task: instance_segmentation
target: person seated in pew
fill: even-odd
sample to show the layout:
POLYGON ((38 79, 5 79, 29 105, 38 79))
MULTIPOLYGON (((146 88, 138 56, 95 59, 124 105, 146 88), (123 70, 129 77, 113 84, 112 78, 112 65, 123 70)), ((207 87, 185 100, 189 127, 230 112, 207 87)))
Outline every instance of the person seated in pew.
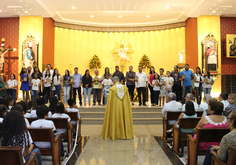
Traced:
MULTIPOLYGON (((37 116, 39 119, 32 122, 31 125, 32 128, 53 128, 51 129, 55 132, 54 137, 59 133, 56 133, 56 128, 53 122, 54 121, 48 120, 47 120, 49 112, 49 108, 45 105, 39 105, 41 106, 37 106, 36 110, 37 116)), ((51 146, 50 142, 35 142, 35 145, 39 148, 50 148, 51 146)), ((65 155, 64 154, 64 148, 62 140, 62 136, 60 136, 61 144, 61 156, 65 155)))
POLYGON ((56 96, 52 96, 54 97, 51 97, 49 108, 52 113, 54 113, 56 108, 57 102, 58 104, 58 98, 56 96))
MULTIPOLYGON (((202 117, 211 115, 208 111, 208 109, 206 109, 205 111, 204 109, 204 113, 203 111, 202 117)), ((214 102, 219 101, 215 98, 210 98, 208 102, 208 107, 209 109, 209 104, 210 102, 214 102)))
MULTIPOLYGON (((178 122, 176 123, 176 127, 179 127, 179 123, 178 125, 180 119, 185 118, 196 118, 197 116, 197 114, 196 114, 194 105, 192 101, 187 101, 185 105, 185 112, 180 114, 179 119, 178 117, 178 122)), ((190 134, 194 132, 194 129, 181 129, 181 133, 190 133, 190 134)), ((169 133, 173 131, 173 128, 167 131, 169 133)))
POLYGON ((6 98, 8 101, 8 113, 10 111, 13 105, 13 98, 11 97, 6 97, 6 98))
MULTIPOLYGON (((181 103, 177 102, 176 101, 176 97, 175 93, 171 93, 173 92, 169 93, 167 97, 168 101, 169 102, 165 104, 162 110, 162 115, 165 116, 166 119, 167 112, 172 111, 181 111, 182 107, 181 103)), ((169 120, 168 123, 170 125, 172 125, 176 123, 178 121, 174 120, 169 120)))
MULTIPOLYGON (((39 106, 47 104, 46 103, 45 98, 44 97, 40 97, 36 99, 36 105, 39 106)), ((37 111, 36 110, 32 110, 31 113, 31 117, 37 117, 37 111)), ((48 113, 48 117, 51 117, 52 116, 52 112, 50 110, 48 113)))
POLYGON ((22 108, 24 116, 25 117, 31 117, 31 114, 29 113, 27 113, 28 107, 25 101, 21 101, 16 104, 17 105, 21 105, 23 109, 22 108))
MULTIPOLYGON (((210 115, 211 116, 206 116, 202 117, 202 118, 198 123, 195 129, 195 132, 197 127, 204 128, 227 128, 227 119, 226 117, 222 115, 223 109, 223 103, 222 103, 218 101, 210 101, 209 104, 208 108, 208 112, 210 115)), ((219 145, 219 142, 200 142, 199 145, 201 148, 207 150, 208 147, 212 145, 219 145)), ((196 139, 196 133, 194 136, 194 139, 196 139)))
MULTIPOLYGON (((72 128, 71 122, 70 124, 71 118, 66 114, 65 113, 65 107, 63 103, 62 102, 58 102, 60 103, 57 103, 56 107, 56 111, 54 112, 57 112, 53 114, 51 118, 67 118, 68 121, 71 128, 72 128)), ((57 131, 56 129, 57 133, 61 133, 61 134, 66 132, 68 130, 64 129, 57 129, 57 131)))
POLYGON ((213 97, 209 94, 205 94, 203 98, 203 103, 200 104, 199 111, 204 111, 208 109, 209 98, 210 99, 213 97))
POLYGON ((0 104, 4 104, 7 108, 8 112, 9 110, 9 106, 8 108, 9 105, 8 101, 9 103, 8 99, 4 98, 0 98, 0 104))
POLYGON ((206 157, 205 157, 203 165, 207 165, 211 164, 211 156, 210 151, 216 151, 219 159, 224 162, 227 162, 228 157, 230 149, 229 151, 229 147, 235 145, 236 145, 236 111, 232 111, 234 112, 231 112, 227 119, 227 124, 230 129, 230 132, 224 136, 223 137, 220 143, 220 147, 219 145, 211 145, 207 150, 206 157))
MULTIPOLYGON (((185 102, 190 101, 192 101, 194 105, 195 111, 198 111, 198 104, 194 102, 194 95, 191 93, 187 93, 185 98, 185 102)), ((182 107, 182 110, 184 113, 185 109, 185 103, 182 107)))
POLYGON ((225 108, 229 105, 228 97, 228 94, 226 93, 221 93, 218 98, 218 100, 224 104, 224 110, 225 112, 225 108))
POLYGON ((27 128, 31 126, 30 125, 28 119, 24 117, 23 108, 21 104, 17 104, 13 106, 11 110, 11 111, 15 110, 20 112, 23 116, 25 121, 25 123, 27 127, 27 128))
POLYGON ((4 104, 0 104, 0 123, 2 123, 4 118, 5 118, 5 117, 7 113, 7 108, 4 104))
POLYGON ((27 129, 23 115, 18 111, 14 110, 12 111, 10 111, 6 116, 3 122, 2 127, 0 131, 0 141, 1 146, 23 146, 22 151, 23 163, 25 163, 30 157, 32 153, 37 153, 38 165, 41 165, 42 163, 41 154, 38 148, 32 149, 34 148, 33 141, 30 134, 27 129))
POLYGON ((236 93, 231 93, 230 95, 229 93, 228 99, 229 105, 226 107, 224 113, 223 111, 223 115, 227 117, 232 111, 236 111, 236 93))
MULTIPOLYGON (((77 105, 76 104, 73 99, 68 99, 68 102, 69 108, 67 108, 67 112, 77 112, 78 114, 78 118, 80 118, 79 110, 77 105)), ((71 122, 74 126, 77 122, 75 121, 71 121, 71 122)))
POLYGON ((31 112, 33 105, 33 101, 28 101, 27 105, 28 107, 27 113, 31 113, 31 112))

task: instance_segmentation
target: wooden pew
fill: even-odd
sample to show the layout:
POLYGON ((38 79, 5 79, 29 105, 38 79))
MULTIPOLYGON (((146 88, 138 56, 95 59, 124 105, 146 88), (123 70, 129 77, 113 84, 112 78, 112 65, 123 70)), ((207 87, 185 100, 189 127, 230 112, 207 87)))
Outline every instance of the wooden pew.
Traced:
POLYGON ((73 147, 73 128, 71 128, 69 123, 67 119, 68 118, 49 118, 47 119, 53 121, 54 125, 55 125, 56 129, 64 129, 68 130, 64 133, 62 133, 62 139, 66 140, 68 143, 68 154, 69 154, 73 147))
MULTIPOLYGON (((197 118, 181 118, 179 121, 179 127, 174 126, 173 129, 173 148, 172 148, 177 155, 181 157, 183 156, 184 148, 185 145, 187 145, 187 134, 183 133, 181 133, 181 129, 189 129, 193 128, 194 129, 197 125, 201 118, 199 117, 197 118), (181 147, 181 151, 180 153, 180 149, 181 147)), ((194 134, 194 133, 195 132, 191 133, 194 134)))
POLYGON ((187 140, 188 148, 188 165, 197 165, 197 161, 198 155, 206 155, 206 150, 203 149, 199 147, 199 143, 202 142, 220 142, 223 136, 231 131, 230 130, 229 128, 196 128, 197 130, 197 134, 196 141, 191 135, 187 135, 188 137, 188 142, 187 140))
POLYGON ((36 142, 49 142, 51 143, 51 147, 49 148, 39 148, 38 146, 36 147, 40 149, 41 155, 48 155, 52 156, 52 161, 53 165, 59 165, 60 163, 60 135, 56 135, 55 139, 54 136, 54 132, 49 128, 28 128, 28 130, 30 133, 33 141, 36 142))
POLYGON ((37 154, 38 153, 33 153, 25 163, 23 163, 22 151, 22 147, 8 146, 1 146, 0 149, 0 164, 3 165, 38 165, 37 154))
MULTIPOLYGON (((171 142, 171 140, 167 140, 167 138, 166 131, 174 126, 172 125, 168 125, 168 120, 177 120, 181 113, 185 113, 181 111, 169 111, 171 112, 167 112, 166 119, 164 116, 163 119, 163 139, 168 142, 171 142)), ((202 113, 204 112, 201 111, 196 111, 197 115, 197 117, 202 117, 202 113)))
POLYGON ((215 151, 211 151, 212 157, 211 161, 211 165, 235 165, 236 163, 236 146, 230 146, 230 151, 229 153, 227 162, 224 162, 219 159, 216 152, 215 151))
POLYGON ((76 130, 77 126, 78 125, 73 125, 73 129, 77 132, 78 132, 78 138, 77 142, 79 142, 81 139, 82 138, 81 133, 81 122, 82 122, 81 118, 78 118, 78 112, 66 112, 67 116, 68 114, 71 119, 71 121, 77 121, 75 122, 79 121, 79 126, 78 130, 76 130))

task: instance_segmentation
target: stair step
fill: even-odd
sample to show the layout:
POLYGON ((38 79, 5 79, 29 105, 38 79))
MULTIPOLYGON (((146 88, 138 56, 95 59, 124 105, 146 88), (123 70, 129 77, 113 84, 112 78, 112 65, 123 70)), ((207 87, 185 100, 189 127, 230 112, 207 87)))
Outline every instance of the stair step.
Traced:
MULTIPOLYGON (((160 112, 132 112, 133 119, 134 118, 160 118, 162 117, 162 113, 160 112)), ((105 112, 80 112, 80 116, 83 118, 104 118, 105 112)))
MULTIPOLYGON (((137 107, 137 108, 132 107, 132 112, 161 112, 162 108, 146 108, 140 107, 142 108, 137 107)), ((79 108, 79 112, 105 112, 105 107, 101 108, 103 107, 94 108, 96 107, 89 107, 87 108, 79 108)))

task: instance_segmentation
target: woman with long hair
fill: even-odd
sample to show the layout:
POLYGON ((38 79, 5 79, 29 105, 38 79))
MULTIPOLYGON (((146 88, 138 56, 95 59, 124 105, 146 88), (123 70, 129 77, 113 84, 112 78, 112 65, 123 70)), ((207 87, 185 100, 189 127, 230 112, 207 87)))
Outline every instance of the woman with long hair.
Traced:
POLYGON ((153 89, 152 83, 154 78, 155 70, 156 69, 152 66, 151 65, 150 70, 148 77, 148 86, 150 91, 151 105, 154 106, 155 106, 154 94, 153 89))
POLYGON ((34 74, 37 74, 37 78, 40 79, 41 83, 40 84, 40 89, 38 95, 39 93, 39 97, 40 96, 44 95, 42 93, 41 86, 42 88, 42 82, 43 76, 41 72, 40 71, 40 70, 38 66, 36 66, 34 67, 34 71, 31 75, 31 79, 30 82, 31 82, 33 78, 34 80, 34 74))
POLYGON ((166 95, 165 96, 166 91, 165 93, 166 87, 165 89, 165 84, 164 80, 166 76, 165 77, 164 70, 165 69, 161 68, 159 69, 160 75, 159 74, 160 86, 160 91, 159 100, 160 106, 164 106, 165 97, 166 95))
POLYGON ((88 94, 88 103, 90 107, 90 100, 91 96, 92 84, 91 86, 92 82, 92 77, 90 75, 90 71, 88 70, 86 70, 85 73, 82 78, 83 89, 84 95, 84 106, 86 106, 86 97, 88 94))
POLYGON ((22 90, 23 96, 23 100, 27 102, 29 100, 30 100, 29 90, 30 92, 29 81, 30 77, 29 73, 28 73, 26 68, 24 67, 23 67, 20 73, 20 81, 22 82, 21 85, 20 90, 22 90))
POLYGON ((196 69, 196 73, 194 75, 194 84, 196 92, 197 100, 197 104, 199 105, 201 104, 202 94, 202 82, 203 84, 202 76, 201 72, 200 67, 197 67, 196 69))
POLYGON ((204 94, 210 94, 211 93, 211 89, 214 82, 213 78, 210 76, 210 71, 206 70, 208 71, 205 71, 203 77, 204 81, 203 86, 204 94))
POLYGON ((63 83, 64 97, 64 102, 67 103, 68 103, 68 99, 70 98, 70 83, 71 85, 70 78, 71 80, 70 74, 68 69, 67 71, 66 69, 65 74, 63 77, 63 83))
POLYGON ((38 165, 42 165, 41 154, 38 148, 33 149, 34 147, 32 139, 30 134, 27 129, 23 115, 18 111, 14 110, 12 110, 6 115, 3 121, 2 127, 0 132, 1 146, 23 146, 22 151, 23 163, 24 163, 29 159, 31 154, 33 153, 37 153, 38 165))
POLYGON ((60 96, 60 90, 63 89, 63 85, 62 81, 63 82, 59 73, 58 69, 56 68, 55 68, 53 73, 52 82, 52 88, 54 88, 54 95, 57 95, 59 101, 61 99, 60 96))
MULTIPOLYGON (((110 75, 110 79, 112 79, 112 74, 110 74, 109 67, 106 67, 104 71, 104 73, 102 77, 101 78, 101 82, 107 77, 104 75, 109 74, 110 75)), ((103 106, 105 103, 105 97, 103 94, 103 106)))
POLYGON ((46 102, 47 104, 49 99, 50 102, 50 94, 51 96, 50 92, 51 88, 52 80, 50 73, 49 69, 48 71, 47 69, 43 78, 43 85, 44 83, 43 91, 46 102))

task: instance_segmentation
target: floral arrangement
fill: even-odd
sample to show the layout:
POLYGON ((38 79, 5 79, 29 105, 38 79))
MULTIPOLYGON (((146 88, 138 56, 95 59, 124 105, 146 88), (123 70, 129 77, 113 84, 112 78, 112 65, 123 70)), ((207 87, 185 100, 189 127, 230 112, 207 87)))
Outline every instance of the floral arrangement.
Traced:
POLYGON ((91 59, 89 65, 90 69, 98 68, 99 70, 101 67, 101 62, 98 56, 96 55, 94 55, 91 59))
POLYGON ((145 67, 150 68, 151 66, 151 64, 149 59, 148 56, 147 56, 144 54, 141 59, 139 63, 139 66, 142 66, 143 68, 147 68, 145 67))
POLYGON ((134 101, 135 102, 139 102, 138 93, 135 89, 134 94, 133 102, 134 101))

